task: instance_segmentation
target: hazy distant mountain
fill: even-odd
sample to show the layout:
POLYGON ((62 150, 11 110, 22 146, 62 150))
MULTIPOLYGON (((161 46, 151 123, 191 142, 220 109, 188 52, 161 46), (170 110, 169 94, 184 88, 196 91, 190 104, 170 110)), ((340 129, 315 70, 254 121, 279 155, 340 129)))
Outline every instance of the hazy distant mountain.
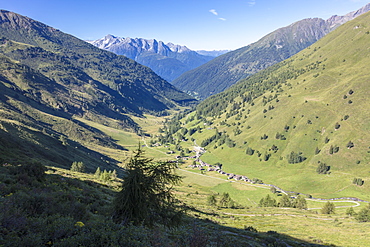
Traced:
POLYGON ((126 38, 116 37, 112 35, 108 35, 103 38, 93 41, 87 41, 90 43, 100 48, 113 52, 117 54, 126 56, 142 64, 151 68, 155 72, 167 81, 172 81, 183 73, 199 66, 209 61, 215 57, 215 52, 210 55, 203 55, 189 49, 185 46, 176 45, 172 43, 165 44, 164 42, 153 39, 149 40, 140 38, 126 38))
POLYGON ((182 90, 200 99, 204 99, 214 94, 221 92, 235 83, 239 80, 286 59, 314 43, 333 30, 342 24, 370 10, 370 4, 369 4, 357 11, 354 11, 344 16, 333 16, 327 20, 319 19, 321 18, 306 19, 296 22, 286 27, 281 28, 265 36, 258 41, 247 46, 220 56, 201 66, 185 73, 172 82, 173 84, 182 90))
POLYGON ((224 54, 230 51, 231 50, 215 50, 211 51, 203 50, 197 50, 196 52, 202 55, 216 57, 224 54))

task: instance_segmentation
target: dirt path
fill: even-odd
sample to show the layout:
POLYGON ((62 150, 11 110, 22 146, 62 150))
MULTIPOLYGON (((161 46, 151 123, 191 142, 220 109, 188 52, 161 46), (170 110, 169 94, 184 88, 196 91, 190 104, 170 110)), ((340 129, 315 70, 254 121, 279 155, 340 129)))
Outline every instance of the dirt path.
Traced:
MULTIPOLYGON (((257 216, 264 217, 281 216, 298 217, 314 219, 329 221, 331 221, 336 220, 332 218, 322 217, 316 217, 304 215, 292 214, 284 214, 280 213, 272 214, 242 214, 226 213, 222 213, 226 215, 236 216, 240 216, 255 217, 259 217, 257 216)), ((344 218, 338 218, 341 219, 346 219, 344 218)))
MULTIPOLYGON (((357 207, 361 205, 359 202, 351 200, 341 201, 324 200, 317 200, 311 199, 307 199, 305 200, 309 200, 317 202, 324 202, 326 203, 327 201, 336 202, 344 202, 353 203, 356 205, 348 206, 335 206, 335 208, 344 208, 353 207, 357 207)), ((322 208, 308 208, 308 210, 317 210, 322 208)))
MULTIPOLYGON (((238 183, 246 186, 257 187, 266 189, 270 189, 271 187, 275 187, 274 185, 270 185, 264 184, 265 185, 252 184, 244 182, 239 181, 235 181, 227 179, 224 179, 208 175, 196 173, 186 170, 180 168, 178 169, 184 172, 190 173, 193 175, 203 176, 208 177, 214 179, 231 182, 238 183)), ((361 205, 358 201, 352 200, 334 200, 318 198, 313 199, 309 198, 305 199, 308 200, 318 202, 325 202, 329 201, 334 202, 344 202, 353 203, 356 205, 340 206, 335 206, 335 208, 342 208, 357 207, 361 205)), ((158 150, 155 149, 147 145, 146 141, 144 137, 142 137, 143 142, 146 147, 148 148, 164 154, 168 156, 171 156, 165 152, 158 150)), ((322 208, 308 208, 308 210, 317 210, 322 208)), ((257 215, 240 215, 243 216, 259 216, 257 215)), ((286 191, 282 190, 282 193, 287 194, 286 191)), ((196 145, 195 140, 194 142, 196 147, 200 147, 196 145)), ((277 215, 279 214, 273 214, 269 216, 277 215)), ((297 214, 297 217, 304 217, 302 216, 298 216, 297 214)), ((263 215, 267 216, 269 215, 265 214, 263 215)), ((235 215, 239 215, 237 214, 232 214, 235 215)), ((295 215, 290 215, 293 216, 295 215)))

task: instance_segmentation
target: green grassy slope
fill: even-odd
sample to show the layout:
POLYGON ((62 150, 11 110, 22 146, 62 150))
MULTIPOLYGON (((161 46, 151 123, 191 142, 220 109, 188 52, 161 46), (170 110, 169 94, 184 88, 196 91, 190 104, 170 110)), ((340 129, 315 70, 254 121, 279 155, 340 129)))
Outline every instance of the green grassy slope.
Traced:
POLYGON ((217 139, 206 145, 207 152, 202 158, 210 163, 221 162, 225 171, 250 177, 262 179, 265 183, 274 184, 284 189, 309 194, 315 197, 339 197, 350 196, 370 200, 370 171, 368 167, 370 161, 369 132, 370 107, 368 102, 370 89, 369 57, 370 33, 370 15, 365 14, 337 29, 310 47, 289 59, 236 84, 227 91, 211 97, 200 104, 197 108, 197 115, 194 119, 188 116, 183 121, 183 128, 192 129, 199 125, 202 129, 191 136, 186 134, 187 139, 195 138, 199 146, 207 138, 215 134, 215 130, 227 133, 235 143, 235 147, 228 147, 217 139), (292 152, 301 153, 303 162, 289 164, 289 157, 292 152), (315 171, 321 162, 330 167, 330 174, 319 174, 315 171), (352 184, 353 178, 361 178, 365 181, 363 186, 352 184), (255 151, 253 155, 245 154, 248 147, 255 151), (350 141, 355 146, 348 148, 350 141))
POLYGON ((288 26, 279 29, 263 37, 254 43, 218 57, 203 65, 193 70, 187 72, 172 82, 173 84, 182 90, 188 92, 202 100, 210 96, 221 92, 228 88, 239 80, 256 73, 272 65, 282 61, 288 58, 311 45, 345 22, 354 18, 368 11, 369 6, 367 5, 357 11, 349 13, 345 17, 341 16, 334 16, 326 20, 318 18, 310 18, 295 22, 288 26))
POLYGON ((172 82, 173 84, 182 90, 190 93, 201 99, 214 95, 223 91, 241 79, 253 74, 270 66, 286 59, 312 44, 331 31, 327 23, 321 19, 315 18, 313 19, 307 19, 294 23, 291 25, 277 30, 267 35, 254 43, 218 57, 199 67, 185 73, 172 82))
MULTIPOLYGON (((134 112, 139 114, 146 111, 161 111, 174 106, 174 102, 182 104, 194 101, 191 97, 178 90, 158 76, 147 67, 141 65, 132 60, 98 48, 73 36, 26 17, 8 11, 0 10, 0 36, 29 46, 12 48, 7 46, 3 51, 9 57, 31 67, 52 78, 59 77, 59 82, 65 84, 75 84, 88 83, 93 87, 102 91, 110 96, 110 101, 127 112, 134 112), (119 105, 116 101, 123 101, 119 105)), ((91 97, 92 92, 87 92, 91 97)))
MULTIPOLYGON (((121 185, 121 179, 114 178, 104 181, 93 174, 80 173, 53 167, 48 167, 46 173, 40 164, 28 164, 14 165, 1 163, 0 168, 0 194, 1 198, 0 209, 0 245, 5 246, 105 246, 233 246, 267 246, 271 244, 285 246, 316 246, 309 240, 301 240, 300 236, 292 237, 285 233, 269 232, 261 229, 259 232, 247 231, 241 228, 211 220, 204 217, 214 217, 218 215, 211 212, 211 208, 189 207, 189 214, 184 216, 184 220, 180 226, 175 228, 167 228, 157 223, 154 228, 115 223, 112 219, 112 202, 121 185)), ((176 193, 181 197, 182 189, 176 189, 176 193)), ((220 214, 218 219, 225 218, 231 218, 220 214)), ((237 223, 241 220, 237 217, 237 223)))
POLYGON ((0 146, 0 160, 7 162, 20 162, 33 159, 61 167, 69 167, 73 161, 83 161, 93 171, 98 166, 110 168, 121 160, 113 160, 103 155, 99 150, 110 149, 124 150, 123 144, 118 145, 111 137, 94 127, 84 123, 83 119, 113 128, 126 130, 133 133, 140 133, 140 126, 133 120, 133 116, 143 118, 144 114, 165 115, 174 109, 195 101, 191 97, 175 88, 148 68, 139 64, 132 60, 97 48, 92 45, 39 22, 12 12, 0 10, 0 139, 5 140, 0 146))

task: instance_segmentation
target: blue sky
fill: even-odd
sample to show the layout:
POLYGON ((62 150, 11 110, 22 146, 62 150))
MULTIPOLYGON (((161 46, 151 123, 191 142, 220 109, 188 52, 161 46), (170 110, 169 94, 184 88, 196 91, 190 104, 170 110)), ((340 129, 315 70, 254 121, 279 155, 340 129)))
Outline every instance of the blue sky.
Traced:
POLYGON ((102 1, 92 0, 0 0, 0 8, 24 15, 82 39, 92 40, 101 38, 108 34, 124 37, 155 39, 187 46, 191 49, 196 50, 202 49, 207 50, 237 49, 256 41, 268 33, 302 19, 318 17, 326 19, 335 14, 342 15, 358 9, 367 4, 370 0, 140 0, 106 0, 102 1))

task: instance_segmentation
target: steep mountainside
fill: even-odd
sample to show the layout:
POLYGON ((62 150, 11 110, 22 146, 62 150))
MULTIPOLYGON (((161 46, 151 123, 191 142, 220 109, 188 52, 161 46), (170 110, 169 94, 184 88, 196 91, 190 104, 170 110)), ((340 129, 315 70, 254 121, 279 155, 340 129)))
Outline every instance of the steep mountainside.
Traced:
POLYGON ((301 20, 286 27, 277 30, 267 35, 256 42, 247 46, 220 56, 201 66, 185 73, 172 82, 174 85, 184 91, 200 99, 204 99, 214 94, 221 92, 235 83, 239 80, 286 59, 317 41, 340 25, 370 10, 370 4, 369 4, 357 11, 352 12, 344 16, 334 16, 325 21, 325 20, 317 18, 301 20))
POLYGON ((126 38, 116 37, 112 35, 106 35, 104 38, 88 42, 100 48, 113 52, 117 54, 126 56, 142 64, 151 68, 155 72, 167 81, 172 81, 183 73, 199 66, 209 61, 214 58, 214 56, 202 55, 183 46, 177 45, 170 43, 166 44, 161 41, 158 41, 154 39, 150 40, 139 38, 126 38))
POLYGON ((205 147, 207 151, 201 158, 206 162, 212 164, 218 162, 223 164, 222 169, 228 173, 244 175, 251 179, 256 177, 268 184, 276 185, 286 190, 307 194, 321 198, 357 197, 370 202, 370 177, 369 173, 370 155, 370 107, 368 99, 370 98, 370 12, 341 26, 314 44, 287 60, 283 61, 242 80, 225 91, 210 97, 199 104, 195 113, 183 118, 184 125, 178 125, 179 132, 173 136, 182 140, 189 140, 205 147))
POLYGON ((105 162, 106 158, 98 159, 101 155, 92 156, 94 152, 81 146, 81 143, 94 144, 109 147, 118 147, 111 138, 77 120, 76 117, 88 119, 106 125, 138 132, 140 127, 131 119, 132 115, 141 116, 145 113, 162 114, 176 106, 191 103, 194 99, 179 91, 148 68, 128 58, 99 49, 94 46, 46 25, 15 13, 1 10, 0 15, 0 56, 1 61, 0 66, 0 137, 3 141, 0 150, 2 157, 5 161, 21 159, 39 158, 60 164, 70 165, 69 161, 81 159, 86 160, 94 166, 98 163, 105 162))

